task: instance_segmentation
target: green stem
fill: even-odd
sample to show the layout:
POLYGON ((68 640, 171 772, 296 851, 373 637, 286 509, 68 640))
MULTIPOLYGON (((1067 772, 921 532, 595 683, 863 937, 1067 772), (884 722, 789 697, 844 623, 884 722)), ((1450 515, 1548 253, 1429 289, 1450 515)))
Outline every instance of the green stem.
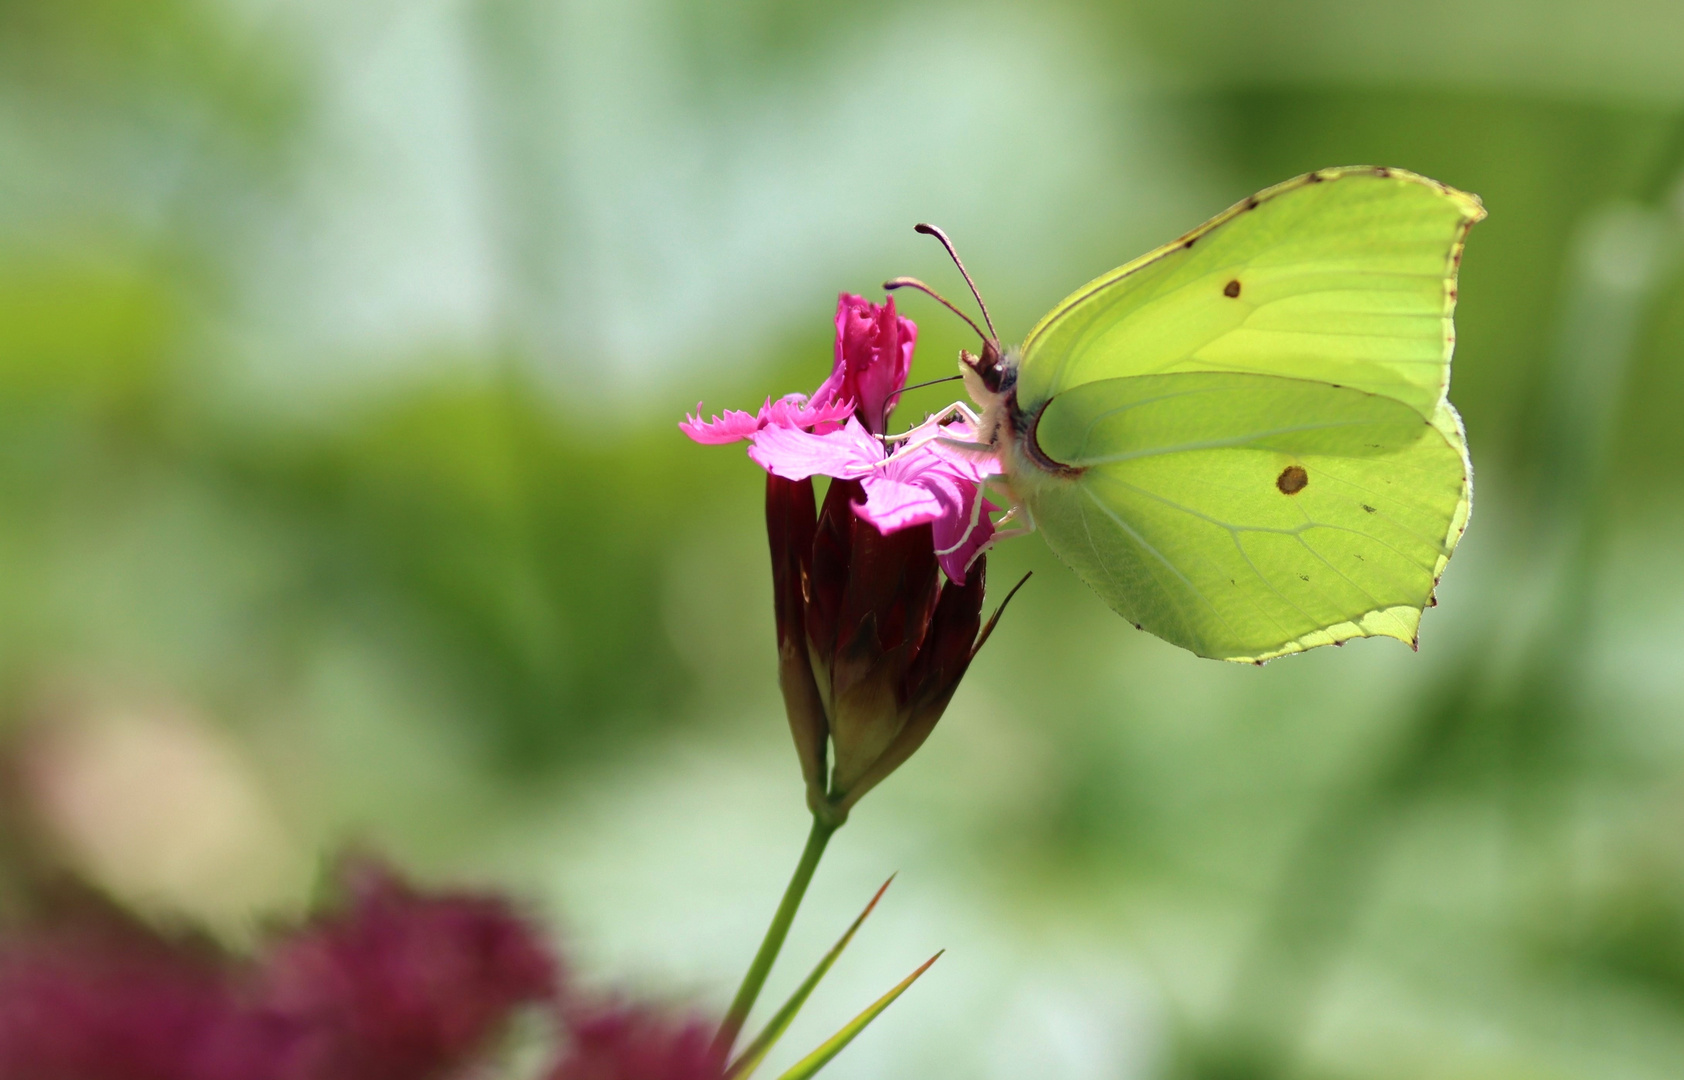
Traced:
POLYGON ((720 1061, 726 1060, 742 1028, 775 961, 826 846, 839 824, 827 822, 816 816, 802 855, 764 938, 715 1037, 712 1051, 720 1061))

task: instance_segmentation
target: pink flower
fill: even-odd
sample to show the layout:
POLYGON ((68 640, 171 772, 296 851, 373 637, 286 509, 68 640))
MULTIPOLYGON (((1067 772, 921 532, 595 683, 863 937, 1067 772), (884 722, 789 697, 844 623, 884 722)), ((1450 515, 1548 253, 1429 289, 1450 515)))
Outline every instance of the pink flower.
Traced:
POLYGON ((967 567, 993 539, 992 513, 1000 509, 982 497, 983 483, 1001 471, 992 455, 952 448, 952 442, 973 442, 977 433, 963 420, 940 424, 930 421, 899 442, 903 448, 894 451, 880 438, 909 373, 917 334, 915 323, 896 313, 892 298, 880 306, 852 294, 842 294, 838 301, 833 369, 810 399, 797 394, 765 402, 756 415, 731 410, 704 422, 699 412, 679 424, 682 431, 698 443, 719 444, 748 439, 751 458, 775 475, 800 480, 819 475, 860 481, 866 498, 859 515, 885 534, 928 522, 943 572, 956 583, 964 584, 967 567))
MULTIPOLYGON (((772 474, 791 480, 804 480, 816 475, 859 481, 866 498, 856 511, 883 535, 921 524, 931 524, 936 555, 945 574, 957 584, 964 584, 968 565, 991 541, 995 527, 988 513, 998 508, 982 497, 982 483, 999 470, 993 459, 950 448, 939 442, 908 438, 906 449, 891 453, 855 419, 825 436, 790 427, 768 427, 753 438, 749 456, 772 474)), ((958 421, 940 428, 942 437, 969 442, 975 435, 969 425, 958 421)))

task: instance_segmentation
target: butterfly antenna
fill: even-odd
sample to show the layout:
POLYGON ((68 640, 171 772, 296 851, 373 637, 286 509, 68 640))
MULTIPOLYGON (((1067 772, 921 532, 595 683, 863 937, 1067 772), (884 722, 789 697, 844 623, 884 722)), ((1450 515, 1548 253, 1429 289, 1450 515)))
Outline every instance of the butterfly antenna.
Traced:
POLYGON ((965 280, 981 310, 989 331, 990 340, 998 341, 998 336, 994 328, 986 305, 951 241, 939 227, 925 223, 918 223, 914 230, 922 234, 934 236, 944 247, 965 280))
POLYGON ((962 375, 952 375, 904 387, 890 394, 891 399, 909 391, 943 383, 962 379, 962 375))
POLYGON ((968 324, 985 342, 990 339, 974 321, 951 302, 925 283, 915 278, 899 277, 883 282, 883 288, 888 292, 904 287, 911 287, 929 295, 942 304, 968 324))

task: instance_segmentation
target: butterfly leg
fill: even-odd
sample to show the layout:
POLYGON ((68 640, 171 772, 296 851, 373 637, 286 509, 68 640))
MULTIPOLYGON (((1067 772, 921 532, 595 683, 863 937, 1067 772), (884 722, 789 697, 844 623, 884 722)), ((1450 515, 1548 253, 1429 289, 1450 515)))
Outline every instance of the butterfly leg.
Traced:
POLYGON ((954 402, 940 412, 931 416, 911 431, 915 431, 928 425, 933 424, 937 425, 949 422, 955 419, 961 419, 976 427, 980 422, 980 417, 975 411, 963 402, 954 402))
POLYGON ((996 525, 1004 525, 1022 518, 1025 523, 1019 527, 1032 532, 1036 527, 1032 513, 1027 505, 1018 499, 1008 483, 1004 482, 1003 478, 996 476, 985 481, 984 486, 1003 503, 1009 508, 997 521, 996 525))
POLYGON ((1020 508, 1015 506, 995 522, 996 530, 991 538, 991 544, 997 542, 1028 535, 1035 531, 1033 520, 1028 520, 1011 528, 999 527, 1013 521, 1020 508))
MULTIPOLYGON (((935 550, 937 555, 946 555, 957 551, 965 545, 984 517, 986 512, 984 508, 986 501, 983 489, 980 485, 972 498, 968 524, 958 541, 949 547, 935 550)), ((991 536, 989 540, 976 554, 992 544, 994 537, 991 536)))
POLYGON ((984 452, 991 455, 996 454, 996 448, 991 444, 955 439, 943 436, 937 436, 933 441, 952 449, 975 452, 984 452))
POLYGON ((1008 509, 995 523, 996 530, 990 542, 994 542, 1015 538, 1033 533, 1037 529, 1032 515, 1025 503, 1017 501, 1008 488, 1002 493, 996 485, 993 493, 1002 496, 1001 500, 1009 505, 1008 509), (1000 528, 1021 519, 1022 523, 1010 528, 1000 528))
POLYGON ((946 437, 941 435, 942 425, 956 419, 962 419, 976 429, 981 421, 975 412, 962 403, 956 402, 940 413, 933 415, 918 425, 898 435, 880 437, 885 444, 900 442, 905 444, 903 450, 913 449, 933 441, 947 441, 946 437))

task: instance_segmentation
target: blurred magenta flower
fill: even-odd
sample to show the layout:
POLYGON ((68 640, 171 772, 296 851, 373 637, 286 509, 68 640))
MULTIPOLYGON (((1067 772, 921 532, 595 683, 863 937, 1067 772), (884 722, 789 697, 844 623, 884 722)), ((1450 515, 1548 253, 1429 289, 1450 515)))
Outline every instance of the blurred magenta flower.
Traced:
POLYGON ((518 1007, 551 1004, 557 995, 558 967, 542 937, 500 898, 460 892, 420 894, 374 863, 362 862, 347 871, 348 906, 284 938, 256 962, 235 958, 203 942, 172 940, 108 907, 48 929, 36 928, 0 941, 0 1080, 409 1080, 456 1075, 478 1060, 518 1007))
POLYGON ((629 1004, 572 1009, 567 1024, 570 1043, 547 1080, 719 1080, 726 1069, 711 1048, 716 1023, 697 1017, 675 1019, 647 1007, 629 1004))
POLYGON ((910 370, 917 327, 893 308, 845 293, 838 299, 834 369, 810 399, 787 398, 780 413, 769 402, 756 417, 734 412, 708 423, 689 417, 681 428, 698 442, 750 441, 749 456, 768 471, 766 512, 772 557, 782 691, 814 814, 838 825, 861 796, 913 753, 932 731, 988 631, 980 628, 986 563, 982 553, 994 537, 993 506, 984 496, 984 483, 1000 471, 994 455, 957 444, 974 443, 977 434, 967 419, 932 418, 902 436, 886 437, 889 418, 910 370), (820 512, 811 478, 817 475, 832 478, 820 512), (839 404, 852 404, 849 414, 837 415, 839 404))
POLYGON ((378 863, 357 860, 342 875, 349 902, 344 910, 319 919, 276 946, 265 961, 259 996, 263 1010, 299 1031, 296 1076, 353 1080, 398 1080, 435 1075, 453 1064, 472 1060, 519 1005, 550 1000, 557 990, 558 968, 541 936, 500 898, 459 892, 419 894, 378 863))
POLYGON ((7 1080, 228 1080, 279 1077, 266 1044, 262 1054, 233 1068, 225 1049, 236 1025, 233 991, 235 973, 216 950, 201 942, 170 941, 111 911, 99 910, 62 925, 35 928, 0 945, 0 1078, 7 1080))

